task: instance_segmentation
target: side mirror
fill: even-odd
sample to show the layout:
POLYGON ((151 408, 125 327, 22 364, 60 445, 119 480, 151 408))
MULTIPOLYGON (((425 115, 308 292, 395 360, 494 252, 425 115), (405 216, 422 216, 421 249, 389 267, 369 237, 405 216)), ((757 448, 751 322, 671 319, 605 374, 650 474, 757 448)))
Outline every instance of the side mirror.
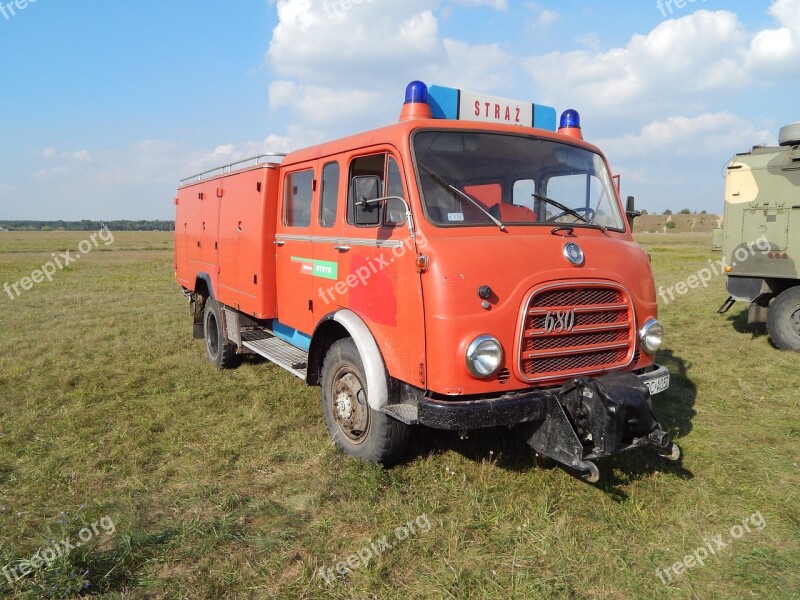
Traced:
POLYGON ((381 182, 379 176, 358 176, 352 178, 351 185, 351 204, 353 208, 354 224, 361 226, 373 226, 380 224, 382 208, 381 203, 375 201, 380 198, 380 194, 381 182))
POLYGON ((634 196, 628 196, 626 206, 626 214, 629 225, 631 230, 633 229, 633 223, 636 217, 641 216, 641 213, 635 209, 635 200, 634 196))

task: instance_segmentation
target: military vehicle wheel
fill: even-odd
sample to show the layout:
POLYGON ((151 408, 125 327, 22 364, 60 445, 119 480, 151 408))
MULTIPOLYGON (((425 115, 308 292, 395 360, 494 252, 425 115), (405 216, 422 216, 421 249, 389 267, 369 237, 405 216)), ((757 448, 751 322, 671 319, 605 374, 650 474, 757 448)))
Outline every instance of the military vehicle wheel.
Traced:
POLYGON ((581 464, 579 468, 583 471, 581 478, 589 483, 595 483, 599 482, 600 478, 600 472, 598 467, 594 463, 590 461, 586 461, 581 464))
POLYGON ((222 329, 219 304, 212 298, 208 298, 205 303, 204 320, 204 337, 207 355, 210 362, 217 367, 222 369, 234 367, 237 361, 236 345, 225 341, 222 329))
POLYGON ((769 307, 768 322, 768 331, 772 341, 778 349, 800 351, 800 286, 787 289, 777 297, 769 307))
POLYGON ((331 438, 346 454, 370 462, 382 464, 392 464, 401 456, 406 447, 409 434, 409 426, 388 416, 382 412, 374 410, 368 404, 365 372, 361 358, 353 340, 348 338, 334 342, 324 358, 321 386, 322 390, 321 399, 324 416, 331 438))

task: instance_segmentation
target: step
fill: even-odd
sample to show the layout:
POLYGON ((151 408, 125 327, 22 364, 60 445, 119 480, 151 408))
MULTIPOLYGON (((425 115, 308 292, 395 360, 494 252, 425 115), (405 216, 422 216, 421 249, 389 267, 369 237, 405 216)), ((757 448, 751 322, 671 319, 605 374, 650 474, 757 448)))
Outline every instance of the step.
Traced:
POLYGON ((288 371, 299 378, 306 380, 308 354, 307 353, 276 337, 267 331, 263 330, 250 330, 241 332, 242 345, 288 371))

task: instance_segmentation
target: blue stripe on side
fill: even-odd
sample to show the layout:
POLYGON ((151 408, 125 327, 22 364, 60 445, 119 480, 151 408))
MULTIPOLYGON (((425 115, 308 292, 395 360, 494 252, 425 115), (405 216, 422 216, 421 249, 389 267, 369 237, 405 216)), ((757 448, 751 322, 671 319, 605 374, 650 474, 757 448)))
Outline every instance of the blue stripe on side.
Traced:
POLYGON ((271 325, 272 333, 278 338, 308 353, 310 347, 311 337, 297 330, 282 324, 277 320, 272 320, 271 325))
POLYGON ((429 104, 434 118, 458 120, 459 116, 459 100, 460 90, 441 86, 432 85, 428 91, 429 104))
POLYGON ((556 109, 548 106, 534 104, 534 120, 533 127, 554 132, 558 130, 556 125, 557 121, 556 109))

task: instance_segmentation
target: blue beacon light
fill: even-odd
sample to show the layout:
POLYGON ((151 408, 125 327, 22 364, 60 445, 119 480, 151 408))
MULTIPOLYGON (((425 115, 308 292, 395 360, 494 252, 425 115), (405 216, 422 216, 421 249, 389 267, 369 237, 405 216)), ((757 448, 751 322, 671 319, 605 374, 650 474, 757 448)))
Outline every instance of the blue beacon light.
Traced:
POLYGON ((558 133, 570 136, 579 139, 583 139, 581 127, 580 115, 577 110, 571 109, 562 112, 558 133))
POLYGON ((406 87, 405 104, 414 103, 428 103, 428 88, 426 84, 420 81, 413 81, 406 87))
POLYGON ((429 103, 428 88, 426 84, 420 81, 413 81, 407 85, 404 104, 400 117, 400 121, 416 120, 421 119, 428 119, 432 118, 431 109, 429 103))

